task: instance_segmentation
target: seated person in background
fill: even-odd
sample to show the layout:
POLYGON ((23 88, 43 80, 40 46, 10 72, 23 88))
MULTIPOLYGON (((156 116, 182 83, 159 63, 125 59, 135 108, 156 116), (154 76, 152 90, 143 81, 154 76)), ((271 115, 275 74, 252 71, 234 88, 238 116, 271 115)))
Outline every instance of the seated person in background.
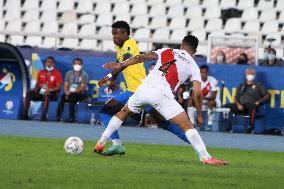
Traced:
POLYGON ((247 114, 250 116, 250 120, 249 124, 250 126, 247 131, 247 133, 251 133, 254 129, 255 114, 262 105, 269 100, 270 100, 270 94, 261 82, 256 82, 255 79, 256 72, 255 69, 249 68, 247 68, 245 72, 246 74, 246 81, 238 86, 236 93, 236 95, 234 98, 234 103, 228 104, 225 105, 226 108, 230 108, 231 112, 234 114, 247 114))
POLYGON ((41 121, 46 121, 47 119, 49 100, 53 100, 54 101, 58 99, 58 95, 61 87, 62 82, 62 78, 61 74, 54 66, 55 62, 54 58, 50 56, 45 61, 45 68, 39 71, 37 76, 37 80, 34 88, 30 90, 27 91, 24 103, 23 118, 24 120, 28 120, 28 111, 30 106, 30 102, 34 100, 35 101, 44 101, 44 106, 43 111, 41 115, 41 121))
MULTIPOLYGON (((218 82, 217 81, 214 77, 210 76, 208 76, 209 71, 209 67, 207 65, 203 65, 200 67, 201 79, 201 87, 203 98, 203 107, 206 106, 208 107, 208 112, 207 110, 208 116, 208 124, 209 128, 213 124, 214 108, 219 107, 221 107, 221 102, 219 96, 217 93, 218 82)), ((195 110, 194 105, 194 101, 192 97, 190 97, 188 103, 187 113, 191 121, 194 123, 194 112, 195 110)))
POLYGON ((282 67, 282 64, 277 60, 276 55, 276 50, 272 48, 265 48, 264 57, 265 55, 264 59, 265 58, 260 64, 260 66, 275 67, 282 67))
POLYGON ((82 69, 83 67, 83 63, 82 59, 76 57, 73 61, 73 70, 68 71, 65 76, 64 89, 64 93, 61 97, 60 101, 57 108, 57 121, 62 121, 62 115, 64 108, 64 106, 65 102, 69 102, 69 117, 68 122, 74 122, 76 121, 75 114, 75 106, 78 102, 87 98, 88 97, 87 90, 88 90, 87 86, 89 81, 88 76, 88 74, 82 69))
POLYGON ((238 58, 237 63, 239 65, 244 65, 248 64, 248 58, 247 54, 243 53, 241 53, 238 58))
POLYGON ((218 51, 216 58, 216 62, 215 60, 216 64, 226 64, 226 56, 224 52, 222 51, 218 51))

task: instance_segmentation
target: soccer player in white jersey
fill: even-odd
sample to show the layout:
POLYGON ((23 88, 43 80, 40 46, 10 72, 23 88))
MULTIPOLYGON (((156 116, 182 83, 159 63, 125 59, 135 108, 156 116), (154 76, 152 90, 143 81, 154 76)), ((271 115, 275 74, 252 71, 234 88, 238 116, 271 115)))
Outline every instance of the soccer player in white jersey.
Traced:
POLYGON ((156 65, 153 71, 148 75, 143 83, 139 86, 135 92, 129 99, 127 103, 110 121, 106 129, 97 143, 94 150, 97 154, 102 152, 107 140, 121 125, 130 113, 139 113, 145 104, 153 106, 164 118, 179 126, 184 131, 187 138, 197 152, 198 155, 201 162, 205 164, 224 165, 229 164, 226 161, 213 158, 208 152, 202 139, 197 131, 193 126, 184 110, 181 106, 175 99, 173 93, 177 88, 189 78, 191 79, 195 92, 195 104, 197 112, 197 121, 200 126, 203 122, 202 117, 202 103, 201 80, 200 70, 192 57, 196 51, 198 44, 198 40, 194 35, 186 35, 183 40, 180 49, 172 49, 166 48, 145 54, 136 56, 120 63, 110 63, 104 64, 104 68, 111 69, 120 69, 144 61, 157 60, 156 65))
MULTIPOLYGON (((201 87, 203 99, 203 109, 207 109, 208 119, 208 128, 211 128, 213 123, 214 110, 215 108, 219 108, 221 107, 221 103, 219 95, 217 91, 218 83, 218 81, 213 77, 208 75, 209 71, 209 67, 206 65, 202 65, 201 67, 200 65, 201 81, 201 87)), ((194 123, 194 115, 195 109, 194 104, 194 98, 190 96, 188 103, 187 113, 191 121, 194 123)), ((193 94, 194 96, 194 92, 193 90, 193 94)))

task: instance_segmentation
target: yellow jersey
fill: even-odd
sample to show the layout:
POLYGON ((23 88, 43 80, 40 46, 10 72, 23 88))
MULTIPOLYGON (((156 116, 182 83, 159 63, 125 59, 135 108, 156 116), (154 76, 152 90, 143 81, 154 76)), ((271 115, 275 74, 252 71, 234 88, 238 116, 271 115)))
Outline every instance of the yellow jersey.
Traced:
MULTIPOLYGON (((145 70, 144 63, 142 62, 137 64, 129 66, 122 71, 124 77, 126 82, 127 87, 127 91, 128 90, 132 92, 135 92, 137 88, 142 82, 146 76, 146 72, 145 70)), ((129 54, 131 57, 136 56, 140 54, 139 48, 135 40, 130 38, 123 44, 123 46, 122 47, 116 46, 117 57, 117 61, 120 62, 124 61, 123 60, 124 55, 125 55, 129 54)))

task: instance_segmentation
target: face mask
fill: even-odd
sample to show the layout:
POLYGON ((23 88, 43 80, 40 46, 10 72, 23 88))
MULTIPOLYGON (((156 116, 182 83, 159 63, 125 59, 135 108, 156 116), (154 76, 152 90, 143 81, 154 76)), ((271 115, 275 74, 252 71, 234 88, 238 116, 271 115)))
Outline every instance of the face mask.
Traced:
POLYGON ((216 57, 217 61, 218 62, 223 62, 224 57, 225 56, 219 55, 216 57))
POLYGON ((75 71, 81 71, 82 69, 82 65, 75 64, 76 65, 73 65, 74 72, 75 71))
POLYGON ((246 76, 247 81, 248 81, 250 82, 254 80, 255 76, 250 74, 246 76))
POLYGON ((267 60, 269 56, 269 53, 268 52, 264 52, 264 59, 267 60))
POLYGON ((45 69, 50 72, 51 71, 55 68, 53 66, 51 67, 47 67, 46 65, 45 69))
POLYGON ((274 61, 276 59, 276 55, 274 54, 269 54, 268 56, 268 60, 274 61))

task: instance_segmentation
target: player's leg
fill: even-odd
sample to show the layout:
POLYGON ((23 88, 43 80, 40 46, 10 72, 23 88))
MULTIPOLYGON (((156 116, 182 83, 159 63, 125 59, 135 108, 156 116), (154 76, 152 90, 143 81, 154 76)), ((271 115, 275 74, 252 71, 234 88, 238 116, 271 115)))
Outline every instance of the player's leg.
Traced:
POLYGON ((148 111, 152 117, 157 123, 159 128, 161 128, 174 134, 184 141, 188 143, 190 143, 189 142, 182 129, 181 129, 176 125, 172 123, 169 121, 165 120, 165 118, 155 109, 151 107, 150 107, 148 111))
POLYGON ((215 100, 208 100, 208 108, 207 112, 208 118, 208 127, 211 128, 212 128, 214 116, 214 109, 216 108, 217 104, 215 100))
POLYGON ((183 130, 188 140, 196 151, 199 157, 200 161, 201 161, 206 164, 216 164, 218 165, 223 164, 227 164, 227 162, 213 158, 210 156, 202 139, 197 131, 193 126, 187 115, 183 109, 177 101, 173 99, 168 99, 164 98, 157 107, 155 107, 165 118, 165 119, 169 120, 174 124, 175 124, 183 130))
POLYGON ((107 126, 104 132, 103 132, 101 137, 98 141, 95 147, 94 152, 100 153, 103 151, 104 145, 105 145, 108 138, 110 138, 113 133, 117 131, 122 124, 123 122, 128 116, 131 112, 129 109, 127 103, 116 115, 112 117, 107 126))
POLYGON ((188 100, 187 113, 190 120, 194 125, 195 122, 194 114, 195 114, 194 100, 192 96, 190 96, 188 100))

